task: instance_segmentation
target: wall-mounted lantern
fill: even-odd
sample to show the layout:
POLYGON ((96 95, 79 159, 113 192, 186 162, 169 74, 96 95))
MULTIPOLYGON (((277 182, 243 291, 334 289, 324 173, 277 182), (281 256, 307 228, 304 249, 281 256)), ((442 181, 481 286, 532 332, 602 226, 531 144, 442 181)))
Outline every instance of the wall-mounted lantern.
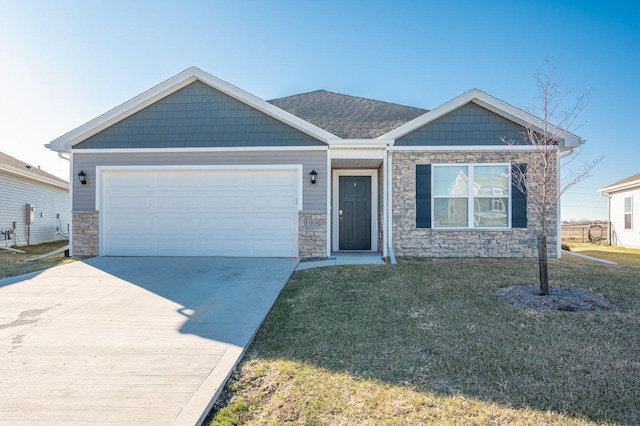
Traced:
POLYGON ((316 184, 316 180, 317 176, 318 173, 314 170, 312 170, 309 174, 310 176, 311 184, 316 184))
POLYGON ((78 177, 81 184, 84 185, 87 183, 86 176, 86 174, 82 170, 78 173, 78 177))

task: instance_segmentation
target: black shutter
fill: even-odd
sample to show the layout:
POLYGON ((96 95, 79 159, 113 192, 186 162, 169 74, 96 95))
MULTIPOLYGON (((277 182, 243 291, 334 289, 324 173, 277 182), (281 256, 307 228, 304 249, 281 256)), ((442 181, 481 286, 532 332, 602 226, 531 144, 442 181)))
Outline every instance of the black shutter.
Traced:
MULTIPOLYGON (((526 191, 523 192, 518 186, 514 184, 512 178, 512 228, 527 228, 527 199, 526 188, 522 188, 526 191)), ((520 174, 526 173, 527 169, 527 164, 512 164, 512 176, 517 173, 520 174)))
POLYGON ((431 228, 431 165, 416 165, 416 228, 431 228))

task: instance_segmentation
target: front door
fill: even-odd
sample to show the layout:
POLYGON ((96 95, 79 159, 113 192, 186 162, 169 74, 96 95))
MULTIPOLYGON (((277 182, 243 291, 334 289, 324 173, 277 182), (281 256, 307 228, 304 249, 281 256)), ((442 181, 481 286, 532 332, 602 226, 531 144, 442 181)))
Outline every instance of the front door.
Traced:
POLYGON ((339 176, 339 250, 371 250, 371 176, 339 176))

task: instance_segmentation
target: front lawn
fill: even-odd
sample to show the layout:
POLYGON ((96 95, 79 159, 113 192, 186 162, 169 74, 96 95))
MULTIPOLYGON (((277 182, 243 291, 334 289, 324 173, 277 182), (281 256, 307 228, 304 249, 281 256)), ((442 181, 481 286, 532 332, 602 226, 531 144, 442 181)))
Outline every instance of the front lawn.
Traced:
POLYGON ((16 276, 45 269, 56 266, 62 265, 74 261, 70 258, 65 258, 63 252, 37 261, 24 262, 26 259, 38 257, 44 254, 51 252, 68 244, 67 240, 28 246, 11 247, 27 252, 24 254, 0 250, 0 279, 16 276))
POLYGON ((639 424, 640 416, 640 262, 624 253, 607 252, 607 259, 621 263, 615 267, 568 256, 550 263, 551 286, 577 287, 599 293, 623 305, 623 311, 540 312, 516 308, 496 296, 497 288, 517 284, 536 284, 536 260, 457 259, 409 261, 393 266, 341 266, 297 272, 280 296, 228 388, 232 397, 211 424, 389 424, 579 424, 639 424))

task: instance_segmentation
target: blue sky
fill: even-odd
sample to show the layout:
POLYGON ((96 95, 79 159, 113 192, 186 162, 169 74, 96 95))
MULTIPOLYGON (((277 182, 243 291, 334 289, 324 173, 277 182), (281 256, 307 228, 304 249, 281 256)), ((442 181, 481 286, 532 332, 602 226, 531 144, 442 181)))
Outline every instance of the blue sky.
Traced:
POLYGON ((640 5, 636 2, 596 1, 332 1, 260 1, 244 0, 180 1, 22 1, 0 0, 0 150, 67 179, 69 166, 43 145, 193 65, 266 100, 321 89, 431 109, 475 87, 520 108, 530 108, 536 101, 535 71, 545 69, 545 57, 554 60, 557 70, 555 75, 575 96, 589 89, 588 104, 578 121, 585 124, 574 132, 588 141, 578 162, 605 156, 589 178, 571 190, 563 199, 562 219, 606 219, 606 199, 595 192, 599 188, 640 172, 640 101, 640 5))

